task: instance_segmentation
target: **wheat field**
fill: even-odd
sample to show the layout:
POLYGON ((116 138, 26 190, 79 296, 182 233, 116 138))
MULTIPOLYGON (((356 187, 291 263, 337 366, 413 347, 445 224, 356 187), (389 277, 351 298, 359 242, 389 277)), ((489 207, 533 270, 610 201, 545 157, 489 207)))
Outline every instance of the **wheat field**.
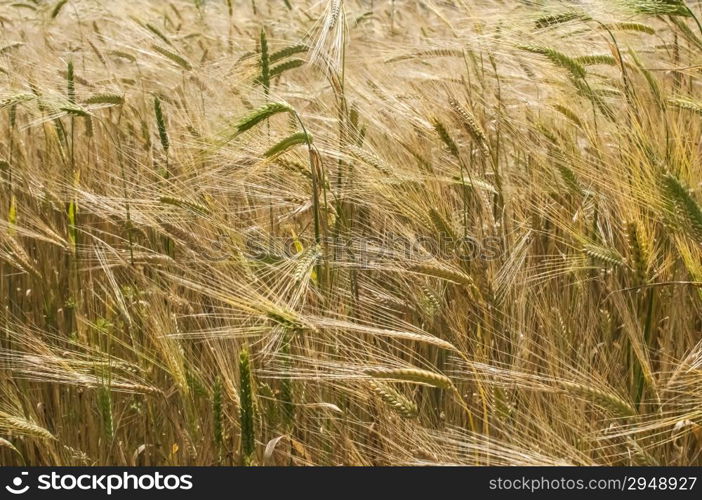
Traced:
POLYGON ((677 0, 245 0, 145 1, 27 0, 0 4, 0 465, 702 465, 702 10, 702 2, 677 0))

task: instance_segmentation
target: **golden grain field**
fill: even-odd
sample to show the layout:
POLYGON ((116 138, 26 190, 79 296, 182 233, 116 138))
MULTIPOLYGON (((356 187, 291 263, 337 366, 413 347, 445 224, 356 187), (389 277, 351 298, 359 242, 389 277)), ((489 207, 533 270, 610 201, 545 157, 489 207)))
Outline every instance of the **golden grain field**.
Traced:
POLYGON ((0 465, 702 465, 702 2, 677 0, 165 0, 2 0, 0 15, 0 465))

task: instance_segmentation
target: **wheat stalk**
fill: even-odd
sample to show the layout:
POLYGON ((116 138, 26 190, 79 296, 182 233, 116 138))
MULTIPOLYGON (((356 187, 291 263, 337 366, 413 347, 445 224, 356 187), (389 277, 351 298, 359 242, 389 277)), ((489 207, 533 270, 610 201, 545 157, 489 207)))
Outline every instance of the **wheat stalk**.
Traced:
POLYGON ((55 19, 60 13, 62 9, 67 2, 69 0, 58 0, 55 4, 52 10, 50 15, 51 19, 55 19))
POLYGON ((184 57, 172 51, 157 45, 152 45, 152 49, 154 50, 168 59, 184 70, 188 71, 192 70, 192 66, 190 62, 185 59, 184 57))
POLYGON ((607 29, 611 31, 633 31, 648 34, 653 36, 656 32, 655 28, 641 23, 629 22, 619 22, 617 23, 611 23, 603 25, 603 29, 607 29))
POLYGON ((453 157, 460 158, 459 150, 457 145, 449 133, 445 126, 438 118, 434 118, 432 121, 435 130, 439 137, 453 157))
POLYGON ((489 151, 487 137, 475 118, 472 113, 471 113, 460 105, 455 99, 450 98, 449 101, 451 107, 460 119, 464 128, 481 148, 486 155, 489 151))
POLYGON ((584 79, 586 76, 586 70, 578 61, 552 48, 532 45, 520 45, 519 48, 532 53, 543 55, 555 65, 568 70, 575 79, 584 79))
POLYGON ((250 465, 254 457, 255 447, 255 425, 254 418, 255 412, 253 398, 253 383, 248 350, 241 350, 239 361, 239 390, 241 455, 242 465, 250 465))
POLYGON ((390 407, 400 415, 405 418, 409 419, 416 418, 418 414, 417 405, 396 391, 390 386, 373 381, 369 381, 369 388, 390 407))
POLYGON ((0 411, 0 428, 6 431, 15 432, 24 435, 49 440, 56 440, 53 434, 44 428, 24 418, 11 415, 7 413, 0 411))
POLYGON ((261 52, 260 63, 261 71, 260 80, 263 86, 266 96, 268 96, 270 89, 270 80, 271 76, 270 71, 270 64, 268 46, 267 37, 265 32, 262 28, 260 35, 260 48, 261 52))
POLYGON ((123 96, 116 94, 106 94, 98 94, 91 96, 84 101, 84 104, 88 105, 97 104, 101 104, 122 105, 125 101, 123 96))
POLYGON ((542 29, 566 23, 577 20, 584 21, 591 19, 582 13, 575 11, 566 12, 544 16, 536 20, 535 24, 536 28, 542 29))
POLYGON ((618 415, 624 417, 630 417, 636 415, 636 410, 628 403, 615 394, 586 385, 569 381, 561 381, 560 386, 565 390, 573 394, 578 397, 591 401, 599 406, 609 410, 618 415))
POLYGON ((214 386, 212 404, 213 422, 214 444, 220 461, 224 445, 224 424, 223 401, 223 386, 220 378, 218 376, 214 386))
POLYGON ((672 97, 667 100, 667 102, 675 107, 696 113, 697 114, 702 114, 702 104, 687 98, 676 97, 672 97))
POLYGON ((291 135, 282 140, 270 148, 264 153, 264 157, 269 158, 283 154, 287 151, 295 146, 304 144, 308 145, 312 143, 312 138, 306 132, 298 132, 291 135))
POLYGON ((665 198, 671 210, 675 217, 675 220, 681 228, 699 241, 702 241, 702 211, 697 203, 687 190, 673 174, 667 174, 663 176, 663 183, 662 187, 665 198))
POLYGON ((458 284, 474 287, 474 281, 470 276, 460 271, 435 263, 417 263, 408 268, 410 271, 452 282, 458 284))
POLYGON ((276 102, 272 102, 266 104, 259 108, 253 111, 248 115, 241 119, 235 126, 237 135, 249 130, 258 124, 277 114, 285 112, 292 112, 292 110, 287 104, 276 102))
POLYGON ((171 41, 157 28, 151 24, 147 22, 144 26, 155 35, 165 43, 171 46, 173 45, 171 41))
POLYGON ((648 280, 648 265, 649 259, 648 250, 648 246, 643 240, 644 236, 636 222, 630 222, 627 226, 627 236, 629 246, 630 262, 631 266, 635 271, 638 279, 640 283, 646 283, 648 280))
POLYGON ((586 244, 583 248, 584 252, 594 259, 606 265, 619 266, 625 266, 624 260, 620 254, 614 249, 592 244, 586 244))

